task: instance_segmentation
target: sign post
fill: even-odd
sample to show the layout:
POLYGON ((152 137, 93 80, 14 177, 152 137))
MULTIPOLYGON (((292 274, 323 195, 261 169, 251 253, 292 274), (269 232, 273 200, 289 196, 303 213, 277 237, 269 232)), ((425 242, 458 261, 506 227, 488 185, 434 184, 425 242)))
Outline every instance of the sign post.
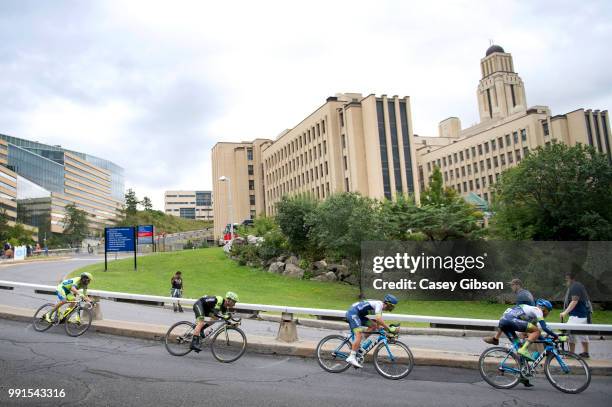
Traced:
POLYGON ((107 253, 112 252, 127 252, 134 251, 134 270, 136 271, 137 267, 136 258, 136 228, 132 226, 127 227, 109 227, 105 228, 105 271, 107 271, 107 253))

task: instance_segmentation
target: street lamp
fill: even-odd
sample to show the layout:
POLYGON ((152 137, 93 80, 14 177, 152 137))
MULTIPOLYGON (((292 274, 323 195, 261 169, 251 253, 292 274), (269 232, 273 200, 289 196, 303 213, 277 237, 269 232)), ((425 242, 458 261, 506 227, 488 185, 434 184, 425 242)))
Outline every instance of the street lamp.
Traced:
POLYGON ((233 211, 232 203, 231 188, 231 181, 229 177, 225 176, 220 176, 219 181, 223 182, 227 181, 228 185, 228 205, 229 209, 230 231, 230 243, 233 243, 234 235, 233 211))

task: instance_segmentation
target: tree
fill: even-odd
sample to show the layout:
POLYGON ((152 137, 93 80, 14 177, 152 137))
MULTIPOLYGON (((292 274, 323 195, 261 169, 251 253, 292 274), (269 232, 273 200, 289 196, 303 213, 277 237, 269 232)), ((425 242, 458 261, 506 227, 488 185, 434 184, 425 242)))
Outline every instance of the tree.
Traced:
POLYGON ((376 202, 370 198, 364 197, 356 193, 342 193, 333 195, 318 205, 316 209, 307 218, 307 223, 311 225, 309 235, 321 253, 327 254, 332 258, 345 258, 349 260, 352 273, 358 277, 361 297, 363 297, 363 290, 361 274, 361 244, 365 241, 380 240, 379 218, 376 209, 376 202))
POLYGON ((125 194, 125 212, 127 216, 134 215, 137 213, 137 206, 139 202, 134 191, 133 191, 130 187, 125 194))
POLYGON ((10 228, 8 224, 8 218, 6 214, 6 212, 4 208, 0 208, 0 242, 4 242, 8 239, 10 228))
POLYGON ((141 202, 140 202, 143 207, 145 211, 150 211, 153 209, 152 204, 152 203, 149 197, 145 196, 141 202))
POLYGON ((485 230, 480 225, 484 216, 478 209, 464 201, 462 198, 458 197, 447 205, 425 205, 421 207, 419 211, 415 213, 413 220, 415 229, 427 237, 428 240, 437 241, 442 241, 456 239, 465 239, 472 240, 479 239, 485 234, 485 230))
POLYGON ((516 167, 504 172, 500 181, 495 187, 494 215, 492 225, 495 235, 508 239, 564 240, 612 240, 612 165, 605 155, 596 152, 594 148, 581 145, 571 146, 558 143, 553 143, 544 147, 537 148, 516 167))
POLYGON ((421 205, 430 205, 437 206, 448 205, 455 201, 459 197, 457 193, 454 189, 448 187, 444 188, 443 183, 441 170, 438 166, 434 166, 434 168, 429 185, 423 192, 421 196, 421 205))
POLYGON ((72 247, 79 246, 84 238, 88 235, 89 226, 86 212, 77 208, 74 204, 70 204, 65 207, 64 236, 72 247))
POLYGON ((317 209, 317 202, 308 195, 297 195, 292 197, 284 196, 276 205, 277 211, 276 220, 282 232, 286 237, 288 241, 290 249, 297 254, 305 254, 312 249, 309 238, 309 234, 311 226, 310 221, 311 214, 317 209))
POLYGON ((413 199, 408 196, 400 195, 394 200, 385 200, 380 203, 378 209, 379 222, 381 229, 381 240, 414 240, 415 224, 414 218, 420 209, 415 204, 413 199))

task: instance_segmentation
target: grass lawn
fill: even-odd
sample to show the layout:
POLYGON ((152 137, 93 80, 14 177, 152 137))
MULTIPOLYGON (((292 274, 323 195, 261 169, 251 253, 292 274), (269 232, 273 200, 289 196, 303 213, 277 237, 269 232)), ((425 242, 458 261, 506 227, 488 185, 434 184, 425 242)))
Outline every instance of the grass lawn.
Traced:
MULTIPOLYGON (((237 292, 241 302, 251 303, 345 310, 358 299, 358 288, 345 284, 299 280, 240 265, 226 257, 221 248, 208 248, 204 249, 155 254, 138 258, 138 272, 133 271, 133 258, 125 259, 109 262, 108 271, 104 273, 104 264, 94 264, 75 271, 72 275, 77 275, 84 271, 93 272, 94 280, 90 288, 104 290, 166 296, 170 296, 170 280, 175 271, 182 271, 184 283, 184 298, 198 298, 203 295, 222 295, 229 290, 237 292)), ((395 312, 405 314, 492 319, 498 319, 508 306, 503 304, 491 304, 486 302, 464 301, 415 301, 401 301, 395 312)), ((594 314, 594 323, 612 323, 612 311, 599 311, 594 314)), ((559 310, 554 310, 548 321, 553 322, 559 321, 559 310)))

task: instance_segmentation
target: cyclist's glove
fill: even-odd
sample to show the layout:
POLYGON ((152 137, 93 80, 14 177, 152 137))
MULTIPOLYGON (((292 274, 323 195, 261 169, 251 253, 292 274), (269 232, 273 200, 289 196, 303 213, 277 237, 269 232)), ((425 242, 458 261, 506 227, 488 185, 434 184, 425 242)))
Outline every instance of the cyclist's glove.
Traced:
POLYGON ((568 337, 564 335, 560 336, 558 336, 557 339, 559 342, 566 342, 568 339, 568 337))

